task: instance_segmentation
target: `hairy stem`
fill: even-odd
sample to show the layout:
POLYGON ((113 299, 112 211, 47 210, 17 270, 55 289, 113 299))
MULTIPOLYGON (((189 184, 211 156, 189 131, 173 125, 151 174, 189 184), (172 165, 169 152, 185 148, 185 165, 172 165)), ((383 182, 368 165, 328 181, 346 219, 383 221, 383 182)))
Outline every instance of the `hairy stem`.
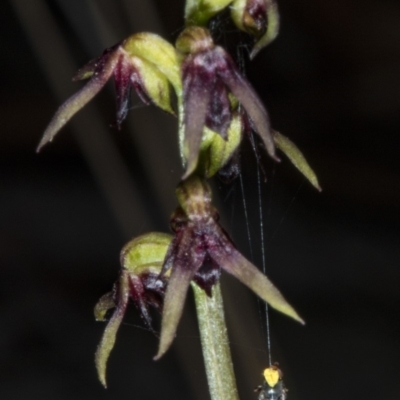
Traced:
POLYGON ((191 284, 195 295, 195 300, 201 339, 202 348, 209 388, 210 394, 212 400, 239 400, 233 367, 224 315, 223 302, 219 283, 213 286, 212 291, 212 298, 208 297, 206 293, 194 283, 191 284))

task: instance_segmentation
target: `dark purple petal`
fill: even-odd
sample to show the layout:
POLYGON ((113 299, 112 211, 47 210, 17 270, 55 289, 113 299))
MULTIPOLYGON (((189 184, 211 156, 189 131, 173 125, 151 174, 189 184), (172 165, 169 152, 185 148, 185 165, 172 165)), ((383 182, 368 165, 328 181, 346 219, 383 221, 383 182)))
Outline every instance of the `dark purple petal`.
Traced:
POLYGON ((207 112, 206 121, 205 123, 208 128, 218 133, 225 139, 227 138, 227 131, 229 127, 232 117, 231 108, 229 99, 227 91, 225 86, 222 81, 217 81, 214 87, 211 92, 211 97, 207 112))
POLYGON ((141 316, 145 322, 148 328, 152 330, 152 323, 151 325, 152 320, 149 311, 148 305, 146 299, 146 289, 140 277, 136 275, 129 274, 129 283, 130 295, 132 298, 136 307, 139 309, 141 316))
POLYGON ((104 64, 101 69, 93 75, 89 82, 79 91, 71 97, 59 108, 46 129, 40 142, 37 148, 37 153, 47 143, 52 141, 54 137, 65 124, 99 92, 106 83, 113 72, 119 57, 118 49, 111 53, 107 54, 107 58, 104 62, 104 64))
POLYGON ((171 274, 168 285, 164 301, 164 308, 162 318, 162 322, 161 333, 158 352, 154 359, 157 360, 168 350, 175 336, 178 324, 182 314, 189 285, 193 275, 193 270, 181 270, 181 268, 174 268, 171 274))
POLYGON ((131 77, 131 81, 134 88, 136 92, 140 99, 144 104, 149 105, 151 104, 151 101, 149 100, 149 96, 146 90, 145 91, 145 86, 139 73, 139 72, 134 69, 133 69, 131 77))
POLYGON ((133 70, 131 64, 124 55, 121 55, 115 68, 114 75, 117 109, 117 113, 116 124, 118 129, 120 129, 122 123, 125 119, 128 113, 130 106, 131 84, 131 77, 133 70))
POLYGON ((138 274, 129 274, 129 283, 130 295, 135 305, 138 309, 148 328, 152 331, 154 331, 152 327, 152 320, 149 309, 149 305, 155 308, 159 311, 161 311, 167 282, 166 278, 161 277, 157 274, 150 272, 138 274))
POLYGON ((241 170, 240 159, 240 154, 238 150, 237 149, 234 153, 224 166, 218 170, 218 177, 223 183, 228 184, 233 182, 239 175, 241 170))
POLYGON ((187 228, 184 232, 178 246, 174 247, 174 262, 172 270, 165 295, 161 327, 161 333, 158 352, 154 359, 157 360, 168 350, 175 336, 178 324, 181 317, 189 285, 194 275, 203 263, 206 254, 203 248, 200 237, 196 236, 191 228, 187 228))
POLYGON ((223 48, 216 47, 214 51, 219 57, 225 61, 225 66, 220 68, 218 72, 221 78, 241 104, 252 121, 256 130, 256 131, 261 138, 270 156, 277 161, 279 160, 275 153, 275 145, 271 131, 269 117, 260 99, 252 87, 245 78, 241 75, 233 61, 223 48))
POLYGON ((145 296, 146 294, 146 300, 147 304, 155 308, 159 311, 162 311, 163 301, 167 284, 167 278, 163 277, 158 274, 152 273, 142 273, 141 277, 143 284, 146 289, 145 296))
POLYGON ((186 171, 182 179, 186 179, 195 169, 197 165, 201 141, 207 114, 208 106, 212 94, 211 92, 214 86, 214 76, 213 71, 207 70, 208 67, 207 60, 201 53, 193 56, 188 56, 182 68, 183 78, 184 124, 185 128, 184 149, 187 160, 186 171))
POLYGON ((210 298, 212 294, 211 288, 219 281, 221 273, 221 269, 219 265, 207 255, 202 265, 193 278, 197 285, 203 289, 207 294, 210 298))
POLYGON ((265 301, 272 307, 281 312, 304 324, 304 322, 291 305, 287 302, 279 291, 268 278, 239 252, 234 247, 232 243, 218 225, 215 225, 215 235, 207 237, 208 253, 224 270, 231 274, 257 294, 261 298, 265 301))
POLYGON ((95 358, 96 369, 97 369, 99 379, 105 388, 106 386, 106 369, 107 363, 110 353, 114 346, 117 332, 121 323, 126 310, 129 296, 128 283, 128 277, 125 271, 121 276, 119 283, 116 309, 108 323, 103 335, 100 343, 96 351, 95 358))

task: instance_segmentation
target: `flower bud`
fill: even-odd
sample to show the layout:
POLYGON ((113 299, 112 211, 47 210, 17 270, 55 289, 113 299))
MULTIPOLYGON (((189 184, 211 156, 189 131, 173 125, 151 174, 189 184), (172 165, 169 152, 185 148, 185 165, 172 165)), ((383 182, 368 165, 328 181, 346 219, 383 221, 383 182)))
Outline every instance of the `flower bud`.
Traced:
POLYGON ((187 28, 181 33, 177 39, 175 44, 177 50, 184 54, 194 53, 210 49, 214 47, 213 40, 208 30, 197 26, 193 26, 187 28))
POLYGON ((253 59, 257 53, 275 39, 279 31, 279 15, 277 5, 275 0, 234 0, 231 7, 231 15, 234 22, 239 29, 253 36, 257 41, 250 55, 253 59))

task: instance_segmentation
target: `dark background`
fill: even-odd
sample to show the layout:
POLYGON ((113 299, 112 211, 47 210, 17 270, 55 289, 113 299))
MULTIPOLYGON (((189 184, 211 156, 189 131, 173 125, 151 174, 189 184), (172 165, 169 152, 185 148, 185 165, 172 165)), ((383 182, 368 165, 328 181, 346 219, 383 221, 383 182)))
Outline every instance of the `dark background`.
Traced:
MULTIPOLYGON (((137 99, 121 132, 111 128, 115 108, 111 84, 37 156, 35 148, 48 121, 60 103, 81 86, 69 81, 77 68, 132 32, 150 29, 173 41, 182 26, 183 1, 117 0, 2 0, 0 6, 1 46, 0 223, 0 398, 5 399, 207 399, 207 389, 191 299, 172 349, 159 363, 152 362, 158 340, 144 329, 134 308, 128 313, 108 365, 109 389, 104 390, 97 381, 93 359, 104 325, 93 320, 93 307, 99 297, 110 289, 118 274, 120 249, 130 237, 151 230, 168 230, 168 216, 175 206, 174 188, 181 174, 176 141, 176 121, 152 107, 142 107, 137 99)), ((366 399, 395 400, 400 399, 399 248, 398 207, 400 196, 399 171, 400 95, 400 2, 396 0, 368 0, 306 1, 280 0, 282 26, 279 38, 248 66, 247 75, 268 107, 274 127, 296 142, 317 172, 324 191, 319 195, 285 159, 278 166, 265 159, 268 182, 263 191, 267 272, 307 322, 305 328, 271 311, 272 355, 284 371, 290 400, 343 400, 366 399)), ((266 340, 254 295, 226 276, 222 280, 236 372, 242 400, 256 398, 252 388, 261 383, 261 370, 267 365, 266 340)), ((251 149, 244 143, 242 159, 246 160, 243 175, 253 246, 248 244, 239 182, 234 182, 232 191, 215 181, 215 197, 227 228, 242 251, 260 265, 260 243, 256 171, 251 149)))

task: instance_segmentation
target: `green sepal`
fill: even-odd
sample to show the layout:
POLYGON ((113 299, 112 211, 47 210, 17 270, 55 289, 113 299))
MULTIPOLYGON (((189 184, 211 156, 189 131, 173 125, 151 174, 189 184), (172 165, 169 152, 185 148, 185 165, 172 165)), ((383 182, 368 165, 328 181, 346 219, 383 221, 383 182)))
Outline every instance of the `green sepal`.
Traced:
POLYGON ((214 17, 218 13, 228 6, 233 0, 187 0, 185 8, 185 20, 186 26, 196 25, 201 26, 205 26, 213 16, 214 17))
POLYGON ((109 356, 115 344, 116 336, 126 310, 129 296, 129 282, 127 273, 122 273, 119 283, 119 289, 118 304, 106 327, 99 345, 98 346, 95 355, 95 363, 99 379, 103 386, 107 388, 106 377, 106 369, 109 356))
POLYGON ((197 170, 200 175, 210 178, 216 174, 230 159, 240 144, 242 137, 243 128, 242 123, 242 119, 238 113, 234 113, 227 134, 227 140, 223 139, 221 135, 213 131, 206 127, 204 129, 197 170))
POLYGON ((138 57, 132 57, 132 61, 140 76, 147 94, 150 99, 159 107, 168 113, 175 114, 172 108, 171 103, 170 83, 164 74, 152 64, 138 57))
MULTIPOLYGON (((125 245, 121 252, 121 263, 124 269, 128 270, 129 272, 137 275, 142 272, 143 272, 152 266, 155 268, 162 265, 169 245, 172 239, 172 236, 164 233, 155 232, 153 233, 148 233, 135 238, 125 245)), ((160 268, 158 272, 161 272, 161 266, 160 268)))
POLYGON ((322 190, 318 182, 318 179, 315 173, 310 166, 302 153, 299 149, 290 139, 276 131, 274 131, 273 134, 274 141, 276 145, 289 159, 292 163, 307 179, 318 191, 322 190))
POLYGON ((121 45, 124 50, 129 54, 140 58, 150 63, 155 67, 161 71, 170 82, 176 91, 181 92, 181 86, 182 88, 180 73, 180 69, 175 48, 168 42, 156 34, 149 33, 139 33, 132 35, 123 41, 121 45))

